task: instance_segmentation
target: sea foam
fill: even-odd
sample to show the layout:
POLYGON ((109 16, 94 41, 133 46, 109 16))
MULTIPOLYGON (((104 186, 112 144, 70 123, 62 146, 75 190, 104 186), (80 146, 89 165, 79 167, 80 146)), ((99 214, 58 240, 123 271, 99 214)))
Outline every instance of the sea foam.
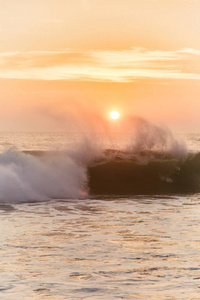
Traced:
POLYGON ((0 201, 3 202, 18 202, 31 200, 35 201, 56 198, 73 198, 81 196, 81 190, 86 180, 86 171, 84 167, 79 164, 69 156, 64 153, 55 155, 49 154, 43 157, 34 157, 33 155, 27 154, 12 149, 5 152, 0 155, 0 201))

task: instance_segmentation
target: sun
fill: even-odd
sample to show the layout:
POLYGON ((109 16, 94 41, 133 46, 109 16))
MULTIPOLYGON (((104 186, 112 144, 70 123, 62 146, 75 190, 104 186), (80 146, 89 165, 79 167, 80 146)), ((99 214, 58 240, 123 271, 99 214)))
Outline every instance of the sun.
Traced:
POLYGON ((113 111, 110 113, 110 117, 113 119, 118 119, 119 117, 119 113, 117 111, 113 111))

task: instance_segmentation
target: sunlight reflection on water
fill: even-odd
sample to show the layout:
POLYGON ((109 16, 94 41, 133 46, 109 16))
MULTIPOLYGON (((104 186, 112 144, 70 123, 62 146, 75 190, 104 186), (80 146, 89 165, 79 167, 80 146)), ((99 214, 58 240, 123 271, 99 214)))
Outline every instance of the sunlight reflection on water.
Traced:
POLYGON ((158 197, 112 198, 80 200, 52 201, 48 202, 10 205, 1 205, 0 209, 1 215, 0 221, 1 231, 1 247, 0 251, 1 259, 0 276, 1 280, 0 293, 2 299, 161 299, 198 299, 200 286, 200 260, 199 255, 200 247, 199 230, 200 194, 186 197, 158 197))

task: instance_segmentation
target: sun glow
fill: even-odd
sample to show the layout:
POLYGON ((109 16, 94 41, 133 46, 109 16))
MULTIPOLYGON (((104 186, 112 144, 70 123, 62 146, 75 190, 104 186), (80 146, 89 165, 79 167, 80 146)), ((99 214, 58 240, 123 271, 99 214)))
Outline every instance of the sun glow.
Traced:
POLYGON ((110 117, 113 119, 118 119, 119 117, 119 113, 117 111, 113 111, 110 113, 110 117))

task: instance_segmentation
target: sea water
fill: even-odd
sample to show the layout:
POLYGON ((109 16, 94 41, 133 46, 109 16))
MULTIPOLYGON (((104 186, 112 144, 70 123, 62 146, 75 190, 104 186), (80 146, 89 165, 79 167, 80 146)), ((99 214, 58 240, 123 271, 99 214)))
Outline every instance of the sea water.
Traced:
MULTIPOLYGON (((92 195, 88 192, 81 194, 79 188, 87 178, 83 166, 76 162, 80 159, 73 145, 78 136, 64 133, 0 133, 0 231, 0 299, 4 300, 55 299, 53 300, 74 299, 111 299, 200 299, 200 197, 199 193, 135 195, 92 195), (48 155, 41 161, 36 151, 50 151, 55 154, 61 149, 73 149, 57 158, 48 155)), ((186 135, 188 147, 192 151, 197 151, 200 146, 200 134, 186 135)), ((91 152, 87 149, 86 153, 92 156, 91 152)), ((88 161, 88 157, 84 155, 84 159, 88 161)))

